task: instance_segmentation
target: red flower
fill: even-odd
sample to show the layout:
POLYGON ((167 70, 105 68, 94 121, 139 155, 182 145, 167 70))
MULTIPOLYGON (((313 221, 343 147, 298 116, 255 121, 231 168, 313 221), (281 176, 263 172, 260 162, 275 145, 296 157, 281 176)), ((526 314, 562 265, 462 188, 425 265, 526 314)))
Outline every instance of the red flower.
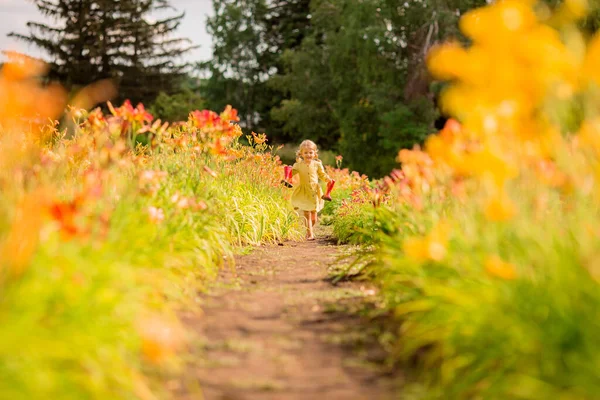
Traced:
POLYGON ((231 105, 227 105, 227 106, 223 112, 221 113, 220 117, 223 121, 230 122, 237 122, 240 120, 238 116, 238 113, 236 109, 233 109, 231 105))
POLYGON ((113 116, 120 117, 124 119, 129 122, 138 121, 136 122, 145 123, 143 122, 149 123, 153 121, 154 117, 147 111, 142 103, 140 103, 134 108, 129 100, 125 100, 122 106, 116 109, 113 106, 110 102, 107 103, 110 110, 113 116))
POLYGON ((49 206, 49 213, 52 219, 57 222, 60 228, 60 231, 64 238, 69 239, 85 232, 77 225, 76 220, 80 210, 83 199, 81 196, 77 196, 71 201, 55 202, 49 206))
POLYGON ((212 111, 208 110, 204 110, 200 111, 196 110, 191 113, 192 120, 197 128, 208 128, 213 127, 218 123, 220 123, 221 119, 219 115, 212 111))

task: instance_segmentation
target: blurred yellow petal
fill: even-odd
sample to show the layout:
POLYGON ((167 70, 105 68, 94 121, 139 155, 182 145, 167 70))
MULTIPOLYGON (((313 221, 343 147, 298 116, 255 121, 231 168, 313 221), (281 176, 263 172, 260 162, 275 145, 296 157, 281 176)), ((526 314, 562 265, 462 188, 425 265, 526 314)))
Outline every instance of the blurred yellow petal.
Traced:
POLYGON ((595 34, 588 44, 587 51, 583 65, 582 71, 585 78, 589 79, 593 81, 598 85, 600 85, 600 32, 595 34))
POLYGON ((517 272, 515 267, 513 264, 506 262, 496 255, 493 255, 486 258, 484 265, 486 272, 493 277, 502 279, 507 280, 513 280, 517 278, 517 272))
POLYGON ((474 9, 466 13, 461 19, 459 25, 462 32, 477 43, 493 43, 497 45, 509 45, 508 35, 523 31, 535 25, 537 19, 531 7, 531 3, 517 0, 504 0, 485 7, 474 9))
POLYGON ((588 0, 564 0, 563 5, 574 17, 578 19, 584 17, 588 14, 590 7, 588 0))
MULTIPOLYGON (((83 109, 87 110, 98 104, 106 102, 113 99, 117 93, 116 87, 112 81, 113 80, 105 79, 86 86, 78 92, 71 102, 71 106, 76 109, 83 109)), ((113 106, 112 110, 114 110, 113 106)))
POLYGON ((578 133, 578 137, 580 144, 584 145, 593 150, 598 154, 600 154, 600 117, 596 117, 596 118, 584 121, 580 127, 578 133))
POLYGON ((428 247, 428 243, 423 239, 417 238, 406 238, 403 243, 403 250, 406 256, 416 261, 423 261, 427 259, 429 251, 428 247))
POLYGON ((510 198, 506 194, 502 193, 496 196, 495 196, 488 201, 485 206, 484 211, 485 216, 489 221, 498 222, 502 222, 511 220, 515 216, 517 212, 516 206, 510 198))
POLYGON ((434 77, 444 80, 450 80, 459 77, 467 64, 467 52, 459 43, 448 43, 443 45, 435 47, 429 52, 427 59, 427 66, 434 77))
POLYGON ((429 241, 427 248, 427 255, 429 259, 436 261, 441 261, 445 258, 447 254, 447 250, 445 244, 445 243, 434 241, 429 241))

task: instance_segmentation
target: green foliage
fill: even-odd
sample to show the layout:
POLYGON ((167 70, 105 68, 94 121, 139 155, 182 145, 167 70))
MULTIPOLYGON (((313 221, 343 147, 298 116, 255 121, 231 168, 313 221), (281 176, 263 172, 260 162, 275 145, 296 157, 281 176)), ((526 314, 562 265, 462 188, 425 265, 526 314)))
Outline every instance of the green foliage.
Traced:
POLYGON ((268 84, 269 79, 281 69, 280 57, 284 50, 296 47, 302 40, 310 26, 308 0, 268 2, 264 0, 213 0, 214 15, 208 19, 208 30, 213 40, 213 59, 199 66, 210 73, 202 93, 211 109, 220 109, 227 104, 235 105, 239 112, 242 125, 249 130, 260 132, 268 132, 271 139, 280 143, 289 141, 293 136, 283 134, 280 123, 271 118, 270 111, 285 98, 268 84))
MULTIPOLYGON (((344 154, 349 167, 374 176, 380 176, 389 171, 393 165, 394 156, 400 148, 420 142, 427 132, 433 118, 431 110, 424 109, 425 99, 405 100, 404 93, 407 77, 406 61, 409 56, 398 43, 406 39, 406 34, 400 27, 390 26, 391 21, 398 20, 396 8, 386 6, 384 1, 369 1, 351 4, 344 0, 312 2, 313 28, 312 35, 304 40, 300 48, 287 52, 284 58, 287 67, 285 75, 274 78, 273 85, 291 93, 292 98, 273 111, 273 117, 285 123, 285 129, 305 137, 311 137, 324 146, 335 146, 339 140, 339 150, 344 154), (309 124, 302 123, 308 119, 314 122, 309 124)), ((397 24, 404 25, 407 20, 400 18, 397 24)))
MULTIPOLYGON (((174 213, 166 216, 164 225, 158 227, 149 220, 147 210, 149 206, 169 206, 171 190, 183 190, 197 194, 208 201, 206 181, 189 186, 192 180, 182 175, 175 175, 155 200, 135 194, 136 183, 128 173, 122 183, 133 189, 123 194, 112 216, 110 233, 105 243, 72 241, 68 242, 54 241, 42 247, 26 273, 16 285, 7 285, 3 296, 0 334, 3 339, 0 348, 0 397, 14 399, 49 398, 73 399, 90 398, 130 398, 140 389, 141 379, 131 367, 142 351, 138 324, 147 310, 147 299, 159 292, 171 302, 184 301, 205 280, 214 275, 224 256, 232 253, 224 228, 212 215, 199 213, 186 216, 174 213)), ((156 166, 170 167, 180 161, 175 158, 157 160, 156 166)), ((162 307, 160 301, 154 306, 162 307)))
POLYGON ((452 36, 461 37, 455 25, 460 13, 486 2, 482 0, 424 1, 411 1, 401 4, 388 0, 312 0, 268 3, 264 0, 249 0, 241 2, 230 0, 213 0, 215 16, 209 19, 209 29, 215 43, 214 59, 205 65, 212 73, 205 90, 209 106, 219 108, 228 103, 238 105, 246 128, 261 131, 266 130, 276 143, 297 142, 305 138, 312 139, 325 149, 344 152, 348 167, 376 177, 389 173, 398 149, 422 142, 426 134, 433 130, 434 111, 427 73, 424 68, 424 57, 430 47, 439 41, 452 36))
MULTIPOLYGON (((335 194, 336 195, 332 197, 332 201, 326 202, 323 209, 321 212, 322 216, 335 217, 343 201, 350 199, 351 193, 351 189, 343 189, 341 190, 336 190, 335 194)), ((330 220, 332 224, 336 220, 332 218, 330 220)))
POLYGON ((164 92, 160 92, 149 110, 150 113, 164 121, 174 122, 187 120, 189 112, 193 110, 201 110, 205 108, 205 100, 196 92, 188 88, 183 88, 182 90, 174 94, 170 95, 164 92))
POLYGON ((373 233, 375 229, 373 206, 369 203, 354 204, 345 208, 343 213, 336 213, 333 225, 333 233, 339 243, 350 244, 366 244, 371 242, 373 237, 373 233))
POLYGON ((272 109, 271 116, 284 124, 283 130, 297 142, 304 138, 310 138, 323 148, 334 148, 339 140, 339 125, 335 117, 333 105, 331 101, 336 89, 332 82, 326 57, 314 37, 310 36, 304 39, 300 48, 295 51, 287 50, 282 57, 287 73, 274 76, 269 82, 271 86, 292 97, 282 101, 278 107, 272 109))
POLYGON ((362 244, 369 244, 373 242, 377 228, 376 210, 364 190, 348 188, 343 190, 336 191, 333 201, 328 203, 324 209, 323 214, 332 216, 333 234, 339 243, 362 244))

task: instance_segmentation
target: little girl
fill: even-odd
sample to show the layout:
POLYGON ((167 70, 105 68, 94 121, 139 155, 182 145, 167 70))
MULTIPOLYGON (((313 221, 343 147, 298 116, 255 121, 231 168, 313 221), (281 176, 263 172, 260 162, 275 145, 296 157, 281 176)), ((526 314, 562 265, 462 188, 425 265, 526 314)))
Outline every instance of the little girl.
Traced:
POLYGON ((303 211, 307 229, 306 239, 310 240, 314 240, 313 228, 317 222, 317 213, 323 208, 324 204, 322 197, 323 193, 319 183, 319 179, 329 183, 331 179, 325 172, 322 164, 318 157, 318 150, 316 144, 309 140, 305 140, 300 145, 296 153, 296 162, 292 168, 292 175, 299 174, 300 178, 300 182, 296 186, 292 194, 291 201, 294 208, 303 211))

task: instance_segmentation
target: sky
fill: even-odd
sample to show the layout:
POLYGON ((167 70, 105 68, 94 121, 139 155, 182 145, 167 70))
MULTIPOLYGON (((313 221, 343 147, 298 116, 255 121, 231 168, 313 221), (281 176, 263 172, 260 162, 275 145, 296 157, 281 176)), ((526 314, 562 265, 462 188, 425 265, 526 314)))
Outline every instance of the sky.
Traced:
MULTIPOLYGON (((9 32, 15 32, 25 34, 29 33, 26 25, 27 21, 44 22, 50 22, 46 19, 29 0, 0 0, 0 50, 15 50, 35 57, 46 58, 43 52, 33 46, 6 36, 9 32)), ((201 47, 194 50, 185 57, 184 61, 197 61, 210 59, 212 51, 210 37, 206 31, 206 18, 213 13, 211 0, 171 0, 171 4, 180 12, 186 11, 178 32, 178 36, 188 38, 195 44, 201 47)), ((0 62, 4 60, 0 54, 0 62)))

